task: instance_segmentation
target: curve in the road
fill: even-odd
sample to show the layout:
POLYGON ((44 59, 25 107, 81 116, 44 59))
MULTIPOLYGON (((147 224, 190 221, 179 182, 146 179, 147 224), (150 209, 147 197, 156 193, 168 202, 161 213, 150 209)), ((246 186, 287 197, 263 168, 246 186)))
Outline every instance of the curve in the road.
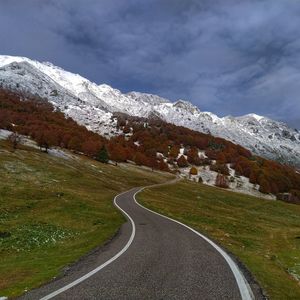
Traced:
POLYGON ((84 275, 74 281, 55 291, 41 298, 40 300, 48 300, 53 298, 61 293, 62 293, 80 283, 92 276, 108 265, 110 264, 123 254, 129 247, 134 239, 135 235, 136 227, 134 222, 132 218, 117 204, 116 199, 123 194, 127 193, 129 191, 126 191, 114 197, 114 204, 128 219, 131 223, 132 227, 132 232, 130 237, 126 245, 114 256, 96 268, 84 275))
POLYGON ((228 254, 221 248, 211 240, 202 234, 187 225, 169 217, 165 216, 146 207, 137 202, 136 197, 137 194, 142 191, 145 187, 144 187, 137 191, 134 195, 134 199, 136 204, 145 209, 155 214, 172 221, 185 227, 190 230, 194 233, 199 236, 210 244, 215 250, 219 252, 221 256, 225 259, 229 266, 236 280, 241 296, 242 300, 251 300, 255 298, 253 293, 248 283, 243 274, 240 270, 236 264, 228 254))
POLYGON ((182 223, 153 211, 143 206, 137 202, 136 195, 145 188, 136 188, 120 194, 114 198, 114 204, 127 218, 130 222, 123 225, 119 236, 109 243, 106 249, 90 258, 85 258, 68 275, 24 295, 21 299, 37 299, 46 300, 54 298, 59 299, 236 299, 249 300, 254 298, 251 288, 237 265, 227 253, 212 241, 197 231, 182 223))

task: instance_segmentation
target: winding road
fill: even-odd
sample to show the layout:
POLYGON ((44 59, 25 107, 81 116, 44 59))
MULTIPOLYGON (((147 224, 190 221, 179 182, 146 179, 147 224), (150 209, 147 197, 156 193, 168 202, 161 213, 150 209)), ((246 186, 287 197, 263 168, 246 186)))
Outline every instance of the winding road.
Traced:
POLYGON ((119 195, 114 199, 115 204, 129 220, 121 228, 119 234, 104 246, 87 255, 67 270, 65 275, 39 288, 25 294, 20 299, 109 299, 237 299, 247 300, 257 298, 253 293, 247 281, 233 259, 220 248, 201 234, 182 224, 153 212, 143 207, 135 201, 135 195, 142 188, 136 188, 119 195))

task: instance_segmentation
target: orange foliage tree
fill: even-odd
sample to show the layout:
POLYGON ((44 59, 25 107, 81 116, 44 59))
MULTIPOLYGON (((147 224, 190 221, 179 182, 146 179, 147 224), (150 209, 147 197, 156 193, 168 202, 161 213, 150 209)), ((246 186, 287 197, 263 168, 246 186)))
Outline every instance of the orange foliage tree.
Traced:
POLYGON ((178 158, 177 163, 178 167, 182 168, 187 167, 188 167, 188 163, 185 157, 183 156, 185 155, 182 155, 178 158))

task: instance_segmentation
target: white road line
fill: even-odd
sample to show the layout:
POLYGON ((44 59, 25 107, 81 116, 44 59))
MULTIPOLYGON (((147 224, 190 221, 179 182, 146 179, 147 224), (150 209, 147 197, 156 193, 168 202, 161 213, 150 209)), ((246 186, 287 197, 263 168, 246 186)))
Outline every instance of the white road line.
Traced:
POLYGON ((148 187, 143 187, 134 194, 134 199, 135 203, 144 209, 145 209, 155 214, 174 222, 179 224, 185 227, 193 232, 209 243, 216 250, 221 254, 226 261, 230 268, 236 280, 242 299, 243 300, 251 300, 255 299, 254 295, 245 277, 236 264, 228 254, 221 248, 211 240, 202 234, 190 227, 178 221, 151 210, 137 202, 136 197, 137 194, 146 188, 150 188, 148 187))
POLYGON ((117 197, 121 196, 121 195, 130 191, 130 190, 117 195, 114 199, 114 205, 130 220, 132 227, 132 232, 130 238, 127 243, 122 250, 117 253, 117 254, 107 261, 101 265, 81 277, 61 288, 41 298, 40 300, 47 300, 52 298, 56 296, 61 293, 62 293, 80 283, 92 276, 114 261, 119 257, 125 252, 127 251, 133 241, 135 236, 136 228, 135 224, 133 220, 116 202, 117 197))
MULTIPOLYGON (((192 228, 178 221, 171 218, 158 213, 149 209, 138 203, 136 199, 136 195, 147 187, 141 187, 133 196, 134 200, 136 204, 145 209, 153 213, 183 226, 190 230, 199 236, 206 241, 211 245, 221 254, 228 264, 235 277, 242 299, 243 300, 251 300, 255 299, 252 291, 247 281, 240 270, 236 264, 228 254, 216 244, 208 238, 192 228)), ((129 248, 133 241, 135 236, 136 228, 135 224, 132 218, 116 203, 116 199, 123 194, 129 192, 129 190, 118 195, 114 199, 114 205, 130 220, 132 227, 132 232, 130 238, 124 248, 120 251, 114 256, 110 259, 101 265, 76 280, 61 288, 41 298, 40 300, 46 300, 50 299, 82 282, 95 274, 108 265, 114 261, 124 253, 129 248)))

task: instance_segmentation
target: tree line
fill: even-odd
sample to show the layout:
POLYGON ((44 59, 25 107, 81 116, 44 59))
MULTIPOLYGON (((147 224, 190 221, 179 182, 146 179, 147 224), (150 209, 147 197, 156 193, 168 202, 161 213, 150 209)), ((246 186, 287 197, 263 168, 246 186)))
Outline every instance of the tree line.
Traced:
POLYGON ((128 137, 128 142, 138 142, 142 151, 146 154, 160 152, 166 157, 169 164, 173 164, 176 167, 186 167, 191 165, 200 166, 206 166, 224 176, 219 176, 218 179, 220 186, 226 186, 224 179, 229 175, 229 170, 228 165, 235 170, 235 175, 248 177, 252 184, 259 184, 261 193, 271 193, 275 194, 287 192, 299 195, 300 185, 300 176, 295 169, 287 165, 283 165, 277 162, 265 159, 255 155, 243 147, 221 138, 202 133, 183 127, 164 122, 157 118, 150 119, 144 119, 118 114, 118 125, 128 137), (184 148, 184 155, 180 155, 180 147, 184 148), (204 154, 206 155, 199 155, 199 151, 204 154), (129 135, 128 127, 131 130, 129 135))
POLYGON ((221 185, 225 185, 224 180, 229 174, 228 164, 234 169, 236 175, 248 177, 251 183, 260 185, 260 192, 274 194, 286 192, 299 193, 300 181, 300 175, 291 167, 253 155, 250 151, 227 140, 164 122, 158 118, 147 119, 129 116, 122 114, 116 114, 112 116, 118 120, 118 128, 123 131, 122 135, 107 139, 89 130, 53 107, 50 103, 40 98, 25 96, 5 90, 0 90, 0 127, 32 138, 44 152, 54 146, 69 149, 78 153, 82 153, 94 159, 104 162, 111 160, 117 163, 130 161, 155 169, 169 171, 169 165, 173 169, 194 166, 206 166, 219 174, 218 180, 221 185))

